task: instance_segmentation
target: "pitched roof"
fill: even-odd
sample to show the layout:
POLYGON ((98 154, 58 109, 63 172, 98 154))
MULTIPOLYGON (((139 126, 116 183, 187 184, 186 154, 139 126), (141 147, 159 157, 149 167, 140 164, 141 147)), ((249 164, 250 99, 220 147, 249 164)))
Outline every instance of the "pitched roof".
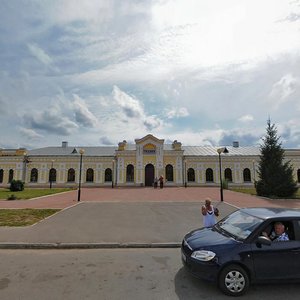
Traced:
POLYGON ((109 146, 88 147, 82 146, 84 147, 48 147, 36 149, 28 151, 28 155, 37 156, 69 156, 80 155, 79 152, 80 149, 84 149, 84 155, 87 156, 114 156, 115 154, 115 150, 117 150, 117 147, 109 146))
MULTIPOLYGON (((69 156, 80 155, 79 152, 80 148, 85 150, 84 155, 87 156, 114 156, 117 149, 118 151, 118 147, 110 146, 84 147, 86 146, 78 147, 71 147, 47 147, 35 149, 28 151, 28 155, 33 156, 69 156)), ((217 149, 220 147, 206 146, 182 146, 183 154, 185 156, 218 156, 217 149)), ((255 156, 260 155, 260 149, 257 147, 235 147, 229 146, 225 148, 227 148, 229 152, 225 155, 230 156, 246 156, 251 155, 255 156)), ((136 151, 136 145, 134 144, 126 144, 126 151, 136 151)), ((173 150, 172 144, 164 144, 164 150, 168 151, 173 150)))
MULTIPOLYGON (((184 151, 184 155, 187 156, 214 156, 218 155, 217 149, 221 147, 205 146, 181 146, 184 151)), ((248 147, 240 147, 226 146, 228 153, 226 153, 226 156, 255 156, 260 155, 260 151, 259 147, 250 146, 248 147)))

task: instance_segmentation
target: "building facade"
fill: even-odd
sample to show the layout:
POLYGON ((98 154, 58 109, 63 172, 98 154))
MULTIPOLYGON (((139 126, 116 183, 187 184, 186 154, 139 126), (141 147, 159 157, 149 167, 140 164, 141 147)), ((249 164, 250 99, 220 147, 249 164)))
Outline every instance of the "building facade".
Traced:
MULTIPOLYGON (((129 186, 152 186, 155 179, 163 175, 165 186, 216 186, 220 184, 220 179, 225 178, 230 186, 253 186, 254 182, 258 179, 257 175, 260 151, 258 147, 240 147, 237 141, 231 146, 226 146, 226 152, 223 148, 208 146, 184 146, 176 140, 171 144, 166 144, 163 139, 159 139, 150 134, 140 139, 136 139, 134 144, 129 144, 125 140, 119 143, 117 147, 71 147, 64 141, 60 147, 48 147, 30 150, 22 149, 0 149, 0 187, 8 187, 13 179, 21 180, 29 187, 76 187, 80 181, 82 187, 129 186)), ((293 167, 295 180, 300 184, 300 149, 285 149, 285 159, 290 161, 293 167)))

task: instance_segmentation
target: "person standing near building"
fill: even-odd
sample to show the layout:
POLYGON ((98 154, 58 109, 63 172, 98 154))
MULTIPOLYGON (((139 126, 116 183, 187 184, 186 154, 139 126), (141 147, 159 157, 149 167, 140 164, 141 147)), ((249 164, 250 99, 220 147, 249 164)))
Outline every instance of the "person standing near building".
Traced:
POLYGON ((212 204, 211 205, 211 201, 210 197, 205 199, 205 203, 202 207, 201 212, 202 210, 203 219, 203 223, 204 227, 212 227, 216 222, 216 217, 219 216, 219 212, 218 208, 214 208, 212 204))
POLYGON ((160 188, 163 188, 163 183, 164 179, 162 175, 159 177, 160 188))
POLYGON ((154 182, 154 188, 157 188, 158 186, 158 179, 159 178, 155 177, 154 182))

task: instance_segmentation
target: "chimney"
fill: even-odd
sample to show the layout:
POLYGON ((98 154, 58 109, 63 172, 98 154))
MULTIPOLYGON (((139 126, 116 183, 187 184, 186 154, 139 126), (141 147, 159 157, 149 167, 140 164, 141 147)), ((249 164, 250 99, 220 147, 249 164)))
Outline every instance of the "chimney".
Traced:
POLYGON ((62 148, 67 148, 68 146, 68 142, 67 141, 63 141, 62 144, 62 148))
POLYGON ((238 148, 239 146, 239 142, 237 141, 233 141, 233 146, 234 148, 238 148))

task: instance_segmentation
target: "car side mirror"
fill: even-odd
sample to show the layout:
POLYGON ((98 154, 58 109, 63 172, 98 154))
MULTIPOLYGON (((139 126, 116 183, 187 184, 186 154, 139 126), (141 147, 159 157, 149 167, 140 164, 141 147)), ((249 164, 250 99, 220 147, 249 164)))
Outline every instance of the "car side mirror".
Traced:
POLYGON ((257 241, 259 244, 266 245, 270 246, 272 243, 273 242, 266 237, 264 236, 259 236, 258 239, 258 241, 257 241))

